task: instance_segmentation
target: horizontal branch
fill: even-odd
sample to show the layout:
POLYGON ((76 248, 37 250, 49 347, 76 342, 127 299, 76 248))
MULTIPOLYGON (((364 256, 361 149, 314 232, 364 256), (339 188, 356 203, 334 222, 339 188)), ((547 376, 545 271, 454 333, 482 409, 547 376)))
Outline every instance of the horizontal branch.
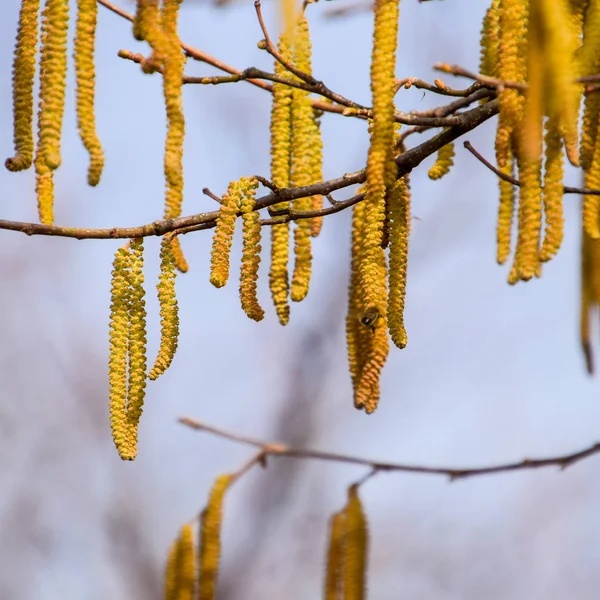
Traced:
POLYGON ((451 480, 463 479, 471 477, 550 467, 554 466, 563 470, 572 465, 596 454, 600 453, 600 443, 596 443, 582 450, 569 454, 539 459, 525 459, 521 461, 474 468, 436 467, 375 461, 365 458, 348 455, 315 450, 294 448, 285 444, 268 442, 242 435, 229 432, 193 419, 183 417, 179 419, 180 423, 193 429, 207 432, 228 440, 258 448, 263 455, 282 456, 297 458, 358 465, 371 468, 375 472, 404 472, 443 476, 447 477, 451 480))
MULTIPOLYGON (((83 239, 120 239, 138 237, 160 236, 172 232, 185 233, 214 227, 218 214, 218 210, 169 220, 158 220, 152 223, 136 227, 99 229, 66 227, 62 226, 4 220, 0 220, 0 229, 16 231, 31 235, 41 235, 83 239)), ((395 160, 398 170, 398 178, 409 173, 425 159, 450 142, 479 126, 498 112, 498 101, 494 100, 454 117, 454 126, 419 145, 397 156, 395 160)), ((261 210, 278 203, 316 195, 325 195, 350 186, 364 183, 366 179, 366 169, 362 170, 333 179, 306 186, 281 189, 263 196, 256 201, 255 210, 261 210)), ((337 203, 320 211, 307 211, 283 218, 286 220, 295 220, 339 212, 361 200, 363 197, 356 196, 346 201, 337 203)))

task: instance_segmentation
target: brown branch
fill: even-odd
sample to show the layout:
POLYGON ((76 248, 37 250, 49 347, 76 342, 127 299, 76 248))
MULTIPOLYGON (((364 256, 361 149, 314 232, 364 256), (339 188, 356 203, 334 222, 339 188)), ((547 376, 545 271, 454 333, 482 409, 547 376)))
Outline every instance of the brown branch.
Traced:
POLYGON ((377 472, 405 472, 445 476, 451 480, 464 479, 470 477, 549 467, 554 466, 563 470, 576 463, 596 454, 600 453, 600 443, 596 443, 582 450, 570 454, 538 459, 525 459, 521 461, 481 467, 467 468, 441 467, 434 467, 396 463, 381 462, 354 456, 308 449, 294 448, 282 443, 273 443, 242 435, 229 432, 193 419, 183 417, 179 419, 180 423, 196 430, 204 431, 229 440, 257 448, 266 456, 284 456, 305 459, 351 464, 368 467, 377 472))
MULTIPOLYGON (((138 237, 161 236, 171 232, 181 234, 214 227, 219 212, 214 211, 168 220, 158 220, 152 223, 136 227, 103 229, 77 228, 4 220, 0 220, 0 229, 17 231, 30 235, 40 235, 55 236, 79 239, 116 239, 138 237)), ((498 101, 494 100, 452 118, 454 125, 416 147, 399 154, 395 160, 398 170, 398 177, 405 175, 420 164, 424 159, 436 152, 443 146, 482 124, 498 112, 498 101)), ((255 207, 257 211, 281 202, 317 195, 327 195, 333 192, 350 186, 364 183, 366 179, 366 169, 362 170, 333 179, 302 187, 280 189, 257 199, 255 207)), ((361 200, 362 196, 356 196, 348 200, 317 211, 307 211, 277 218, 292 220, 322 216, 341 211, 361 200)))
POLYGON ((446 63, 436 63, 433 68, 439 71, 457 76, 465 77, 497 89, 510 88, 517 89, 523 91, 527 89, 527 85, 522 83, 494 78, 475 73, 467 70, 458 65, 450 65, 446 63))
MULTIPOLYGON (((521 182, 517 179, 501 171, 486 159, 475 149, 469 141, 464 141, 463 146, 483 164, 501 179, 510 183, 521 188, 521 182)), ((570 186, 563 186, 563 193, 566 194, 593 195, 600 195, 600 190, 597 190, 585 188, 578 188, 570 186)))

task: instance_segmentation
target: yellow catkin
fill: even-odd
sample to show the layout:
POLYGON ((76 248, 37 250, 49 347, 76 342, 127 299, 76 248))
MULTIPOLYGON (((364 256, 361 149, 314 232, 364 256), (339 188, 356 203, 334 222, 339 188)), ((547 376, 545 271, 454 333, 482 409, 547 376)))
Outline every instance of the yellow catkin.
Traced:
POLYGON ((217 219, 212 245, 211 254, 211 260, 210 281, 215 287, 219 288, 225 286, 229 278, 230 262, 230 254, 236 222, 242 196, 239 181, 233 181, 229 185, 227 194, 222 197, 222 201, 217 219))
POLYGON ((196 554, 194 542, 194 534, 192 524, 185 524, 181 529, 176 544, 176 595, 173 597, 177 600, 194 600, 196 589, 196 554))
MULTIPOLYGON (((511 183, 499 178, 500 196, 497 223, 497 263, 504 264, 510 255, 512 234, 513 220, 515 209, 515 186, 511 183)), ((508 159, 505 166, 500 168, 503 173, 510 176, 513 176, 513 163, 512 154, 509 149, 508 159)))
POLYGON ((161 245, 160 258, 161 262, 159 280, 156 288, 160 306, 161 326, 161 337, 159 350, 154 365, 148 375, 149 379, 155 380, 168 369, 171 364, 177 349, 179 334, 179 313, 175 287, 176 276, 175 259, 173 251, 173 238, 169 236, 164 236, 161 245))
POLYGON ((499 34, 499 8, 500 0, 493 0, 484 17, 482 27, 480 47, 480 73, 487 76, 495 77, 497 72, 498 56, 499 34))
POLYGON ((257 292, 257 285, 260 262, 261 242, 261 226, 258 211, 255 210, 254 186, 249 193, 245 194, 241 203, 241 207, 243 230, 243 247, 240 274, 240 284, 239 291, 242 308, 249 318, 260 322, 264 317, 264 312, 258 301, 257 292))
POLYGON ((216 595, 221 548, 222 507, 225 493, 234 479, 233 475, 221 475, 216 480, 210 493, 208 503, 201 516, 200 540, 200 567, 198 600, 214 600, 216 595))
MULTIPOLYGON (((526 52, 528 17, 528 0, 500 0, 499 7, 499 31, 498 54, 498 77, 505 80, 524 82, 526 75, 526 52)), ((517 89, 505 88, 499 94, 499 117, 495 143, 497 163, 500 167, 504 167, 507 163, 511 140, 515 132, 519 131, 523 113, 524 103, 523 95, 517 89)))
POLYGON ((541 168, 541 160, 534 160, 520 159, 519 164, 519 178, 521 183, 519 203, 518 230, 518 237, 515 255, 515 262, 518 279, 526 281, 535 276, 539 268, 539 248, 542 217, 541 168))
POLYGON ((130 254, 128 244, 118 249, 114 258, 112 274, 109 337, 110 350, 109 357, 109 403, 110 421, 114 443, 121 458, 125 460, 133 460, 136 451, 131 444, 127 419, 127 372, 129 333, 130 290, 130 254))
POLYGON ((129 346, 128 367, 129 371, 128 376, 127 420, 129 429, 130 445, 135 451, 137 448, 138 428, 143 409, 146 387, 146 312, 143 267, 143 238, 135 238, 130 241, 131 252, 130 265, 129 346))
POLYGON ((36 65, 36 55, 38 43, 38 21, 40 6, 40 0, 22 0, 14 56, 12 76, 13 104, 13 132, 15 155, 7 159, 5 163, 6 168, 11 171, 20 171, 30 168, 32 163, 34 146, 33 137, 33 90, 36 65))
MULTIPOLYGON (((385 301, 381 310, 374 308, 362 312, 361 323, 365 332, 363 342, 365 346, 364 361, 359 380, 354 395, 354 403, 356 408, 363 409, 368 413, 372 413, 377 407, 380 396, 380 376, 389 352, 389 340, 387 332, 387 304, 385 301)), ((379 247, 376 259, 376 271, 374 279, 378 287, 374 290, 378 297, 387 298, 387 288, 386 281, 387 271, 384 250, 379 247)))
POLYGON ((371 71, 371 80, 373 120, 371 130, 371 138, 367 161, 367 174, 365 202, 367 206, 364 235, 363 257, 361 261, 361 285, 364 296, 363 307, 365 311, 374 309, 382 313, 386 299, 379 294, 381 287, 377 278, 382 273, 377 264, 377 256, 381 248, 383 226, 385 219, 385 199, 386 189, 391 183, 386 175, 391 172, 390 164, 393 160, 394 114, 395 72, 399 11, 398 0, 376 0, 371 71))
POLYGON ((436 180, 442 178, 449 172, 454 163, 455 150, 454 143, 449 143, 439 149, 435 163, 428 172, 429 179, 436 180))
MULTIPOLYGON (((577 51, 576 55, 577 67, 577 73, 582 76, 589 76, 597 73, 600 66, 600 3, 592 0, 587 7, 583 24, 583 38, 581 47, 577 51)), ((581 129, 580 150, 580 164, 586 170, 590 168, 596 144, 600 109, 600 94, 596 91, 585 95, 583 117, 581 129)), ((589 224, 585 226, 589 233, 589 224)))
POLYGON ((94 186, 99 183, 104 163, 104 155, 96 130, 94 107, 95 97, 95 75, 94 52, 97 15, 97 0, 77 0, 77 20, 74 52, 77 93, 77 100, 76 104, 78 128, 81 139, 90 156, 90 161, 87 180, 89 185, 94 186))
MULTIPOLYGON (((600 216, 600 196, 594 195, 584 195, 583 200, 583 225, 586 232, 592 239, 600 239, 600 234, 599 220, 600 216)), ((596 143, 589 168, 584 171, 584 186, 589 189, 600 189, 600 144, 596 143)), ((600 121, 598 125, 600 128, 600 121)))
MULTIPOLYGON (((311 121, 310 135, 311 139, 310 144, 311 150, 310 154, 311 160, 311 183, 317 183, 323 180, 323 144, 319 118, 313 110, 313 117, 311 121)), ((317 237, 322 229, 323 216, 313 217, 310 221, 310 233, 312 237, 317 237)), ((311 197, 311 210, 315 211, 323 209, 323 195, 315 195, 311 197)))
POLYGON ((540 252, 540 260, 544 262, 549 260, 559 251, 564 235, 563 185, 564 174, 562 142, 557 125, 548 120, 546 124, 544 178, 543 201, 545 220, 545 233, 540 252))
MULTIPOLYGON (((309 93, 304 90, 293 88, 292 93, 291 116, 291 127, 292 133, 291 148, 290 187, 299 187, 311 184, 313 167, 311 155, 313 150, 311 144, 314 140, 314 114, 309 93)), ((295 261, 290 291, 291 301, 302 301, 308 293, 312 266, 311 233, 311 220, 302 219, 295 222, 294 235, 294 247, 295 261)), ((294 38, 293 59, 295 66, 304 73, 311 74, 311 44, 307 18, 303 16, 298 21, 294 38)), ((312 209, 312 198, 308 197, 295 199, 292 207, 298 211, 306 211, 312 209)))
POLYGON ((344 578, 343 577, 346 518, 343 511, 333 515, 330 520, 328 549, 325 575, 324 596, 324 600, 342 600, 344 578))
POLYGON ((590 316, 594 309, 596 304, 594 298, 594 287, 592 278, 593 274, 592 271, 595 263, 594 256, 594 247, 600 244, 599 240, 593 240, 582 228, 581 257, 581 293, 580 316, 580 341, 588 373, 591 374, 594 372, 594 363, 591 343, 590 326, 590 316))
MULTIPOLYGON (((271 147, 271 180, 279 188, 289 187, 290 181, 291 118, 292 91, 290 87, 274 82, 273 87, 270 131, 271 147)), ((269 283, 273 301, 280 323, 285 326, 289 320, 289 305, 288 301, 289 285, 288 265, 289 255, 289 222, 271 226, 271 263, 269 275, 269 283)), ((285 60, 291 60, 291 50, 289 40, 283 35, 279 39, 278 48, 279 52, 285 60)), ((282 76, 290 76, 280 63, 275 61, 275 74, 282 76)), ((289 208, 289 202, 282 202, 275 205, 274 209, 284 209, 289 208)))
POLYGON ((164 600, 178 600, 177 578, 178 560, 178 545, 176 540, 171 545, 168 553, 165 571, 165 575, 164 600))
POLYGON ((578 149, 579 87, 573 80, 576 69, 573 53, 577 45, 575 33, 571 25, 571 16, 567 0, 535 0, 531 5, 540 7, 539 15, 542 28, 542 46, 544 54, 546 82, 549 92, 545 94, 546 112, 556 124, 565 143, 567 157, 574 166, 579 166, 578 149))
POLYGON ((60 142, 64 109, 67 66, 67 54, 66 49, 68 28, 69 6, 68 0, 47 0, 42 16, 42 41, 40 61, 40 80, 38 126, 38 139, 35 158, 36 184, 39 218, 42 223, 51 224, 54 219, 53 211, 54 191, 52 171, 60 166, 60 142))
POLYGON ((344 600, 363 600, 366 596, 367 563, 368 549, 368 533, 366 519, 358 493, 358 485, 351 485, 348 490, 348 500, 344 510, 345 516, 345 525, 344 580, 344 600))
POLYGON ((407 336, 404 323, 404 312, 406 289, 407 267, 410 226, 410 190, 405 178, 401 178, 396 181, 389 195, 390 219, 389 281, 387 318, 390 336, 395 345, 399 348, 404 348, 407 344, 407 336))
POLYGON ((354 391, 358 387, 368 348, 368 337, 370 333, 360 322, 362 316, 362 295, 360 289, 360 259, 362 252, 364 223, 365 217, 365 203, 361 202, 353 206, 351 252, 350 280, 348 292, 348 308, 346 322, 347 347, 350 372, 354 391))

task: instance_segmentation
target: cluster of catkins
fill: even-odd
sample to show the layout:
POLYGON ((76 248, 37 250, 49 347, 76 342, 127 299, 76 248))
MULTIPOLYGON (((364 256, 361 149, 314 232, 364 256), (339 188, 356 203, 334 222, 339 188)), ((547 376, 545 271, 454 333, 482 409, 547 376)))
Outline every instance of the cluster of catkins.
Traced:
MULTIPOLYGON (((221 553, 221 534, 225 493, 244 471, 238 473, 221 475, 216 480, 210 492, 207 505, 200 514, 197 535, 193 522, 182 526, 176 539, 172 544, 167 559, 165 577, 165 600, 216 600, 221 553)), ((330 518, 330 529, 327 547, 323 596, 324 600, 363 600, 366 596, 366 586, 368 554, 368 528, 366 518, 358 492, 359 484, 349 486, 346 506, 330 518)))
MULTIPOLYGON (((506 82, 498 89, 499 119, 495 143, 497 166, 504 175, 517 176, 520 183, 517 208, 516 188, 510 181, 500 179, 500 199, 497 229, 497 260, 503 264, 511 254, 513 215, 517 211, 517 237, 509 283, 541 276, 541 264, 550 260, 560 248, 564 232, 563 196, 564 155, 573 166, 583 168, 584 188, 600 190, 600 147, 597 142, 600 110, 600 94, 597 86, 585 87, 585 78, 600 72, 600 4, 595 0, 493 0, 484 18, 481 42, 481 74, 506 82), (578 123, 581 97, 585 100, 580 140, 578 123)), ((582 246, 581 340, 589 372, 593 369, 590 345, 590 315, 600 303, 600 196, 588 194, 583 197, 582 246)))
MULTIPOLYGON (((13 67, 13 111, 15 155, 5 161, 6 168, 14 172, 29 169, 34 163, 36 174, 36 187, 40 222, 50 224, 54 221, 53 212, 54 195, 53 172, 61 165, 61 137, 65 98, 67 67, 67 44, 69 13, 69 0, 46 0, 42 14, 41 31, 41 52, 39 62, 39 90, 38 135, 34 156, 33 124, 34 102, 33 96, 37 49, 40 42, 39 27, 40 0, 22 0, 13 67)), ((96 0, 78 0, 74 50, 76 82, 76 107, 78 127, 81 139, 90 156, 88 183, 93 186, 98 184, 104 164, 103 150, 96 134, 94 110, 95 84, 94 52, 97 6, 96 0)))

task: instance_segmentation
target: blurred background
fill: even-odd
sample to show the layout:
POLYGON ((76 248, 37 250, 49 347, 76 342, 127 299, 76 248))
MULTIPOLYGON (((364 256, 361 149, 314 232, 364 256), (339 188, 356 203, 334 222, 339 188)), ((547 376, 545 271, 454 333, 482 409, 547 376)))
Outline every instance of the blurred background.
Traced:
MULTIPOLYGON (((290 325, 279 327, 267 293, 268 237, 259 291, 268 316, 260 325, 246 319, 239 306, 235 275, 225 289, 216 290, 207 282, 211 232, 195 232, 181 241, 192 270, 177 280, 183 333, 173 366, 156 382, 150 382, 141 426, 139 458, 133 463, 121 463, 111 441, 107 405, 108 316, 111 261, 119 242, 69 240, 0 231, 0 381, 0 598, 13 600, 162 598, 163 558, 180 525, 201 511, 215 476, 237 469, 253 451, 176 424, 177 417, 188 416, 236 432, 291 444, 397 462, 470 467, 571 452, 598 440, 600 381, 587 377, 578 342, 579 198, 566 195, 567 231, 563 249, 538 281, 512 288, 506 284, 507 270, 495 264, 496 179, 458 144, 455 169, 440 183, 426 178, 432 159, 412 175, 414 211, 406 318, 410 343, 405 351, 393 349, 384 372, 381 405, 371 417, 354 410, 346 358, 344 326, 349 255, 349 211, 330 216, 314 246, 314 278, 308 300, 293 306, 290 325)), ((406 474, 379 474, 361 489, 371 529, 369 586, 371 599, 592 599, 600 586, 599 459, 592 458, 563 472, 552 469, 475 478, 450 484, 445 479, 406 474)), ((56 173, 56 223, 95 227, 142 225, 162 216, 164 113, 160 76, 144 76, 137 65, 117 58, 119 48, 146 53, 146 47, 132 40, 130 24, 100 6, 97 45, 97 121, 107 160, 102 182, 95 190, 86 186, 87 156, 76 134, 72 66, 65 119, 62 168, 56 173)), ((246 475, 227 496, 219 599, 314 598, 321 596, 328 517, 345 503, 346 486, 366 473, 364 468, 280 458, 246 475)), ((185 215, 216 208, 200 191, 206 186, 219 195, 240 175, 269 174, 268 137, 270 95, 243 82, 236 84, 186 87, 185 215)), ((487 0, 403 1, 397 77, 436 78, 430 66, 440 60, 478 70, 480 26, 487 0)), ((367 6, 338 14, 351 0, 322 1, 309 7, 314 49, 314 74, 338 92, 368 105, 372 19, 367 6)), ((271 59, 255 47, 261 37, 252 2, 212 3, 184 0, 181 17, 181 39, 235 66, 271 68, 271 59)), ((323 119, 326 179, 363 167, 368 140, 365 123, 326 113, 323 119)), ((11 156, 11 64, 19 1, 0 4, 0 146, 2 157, 11 156)), ((14 174, 0 169, 1 218, 37 221, 33 172, 14 174)), ((158 272, 159 239, 147 239, 146 256, 150 361, 158 348, 159 318, 154 288, 158 272)), ((397 98, 399 110, 426 109, 444 101, 417 90, 400 90, 397 98)), ((495 121, 465 137, 491 159, 495 121)), ((274 38, 279 27, 276 3, 266 0, 263 9, 274 38)), ((189 61, 188 74, 217 74, 211 67, 189 61)), ((234 270, 240 255, 239 239, 234 247, 234 270)), ((133 11, 133 3, 120 0, 119 6, 133 11)), ((569 174, 569 184, 579 184, 577 173, 569 174)))

